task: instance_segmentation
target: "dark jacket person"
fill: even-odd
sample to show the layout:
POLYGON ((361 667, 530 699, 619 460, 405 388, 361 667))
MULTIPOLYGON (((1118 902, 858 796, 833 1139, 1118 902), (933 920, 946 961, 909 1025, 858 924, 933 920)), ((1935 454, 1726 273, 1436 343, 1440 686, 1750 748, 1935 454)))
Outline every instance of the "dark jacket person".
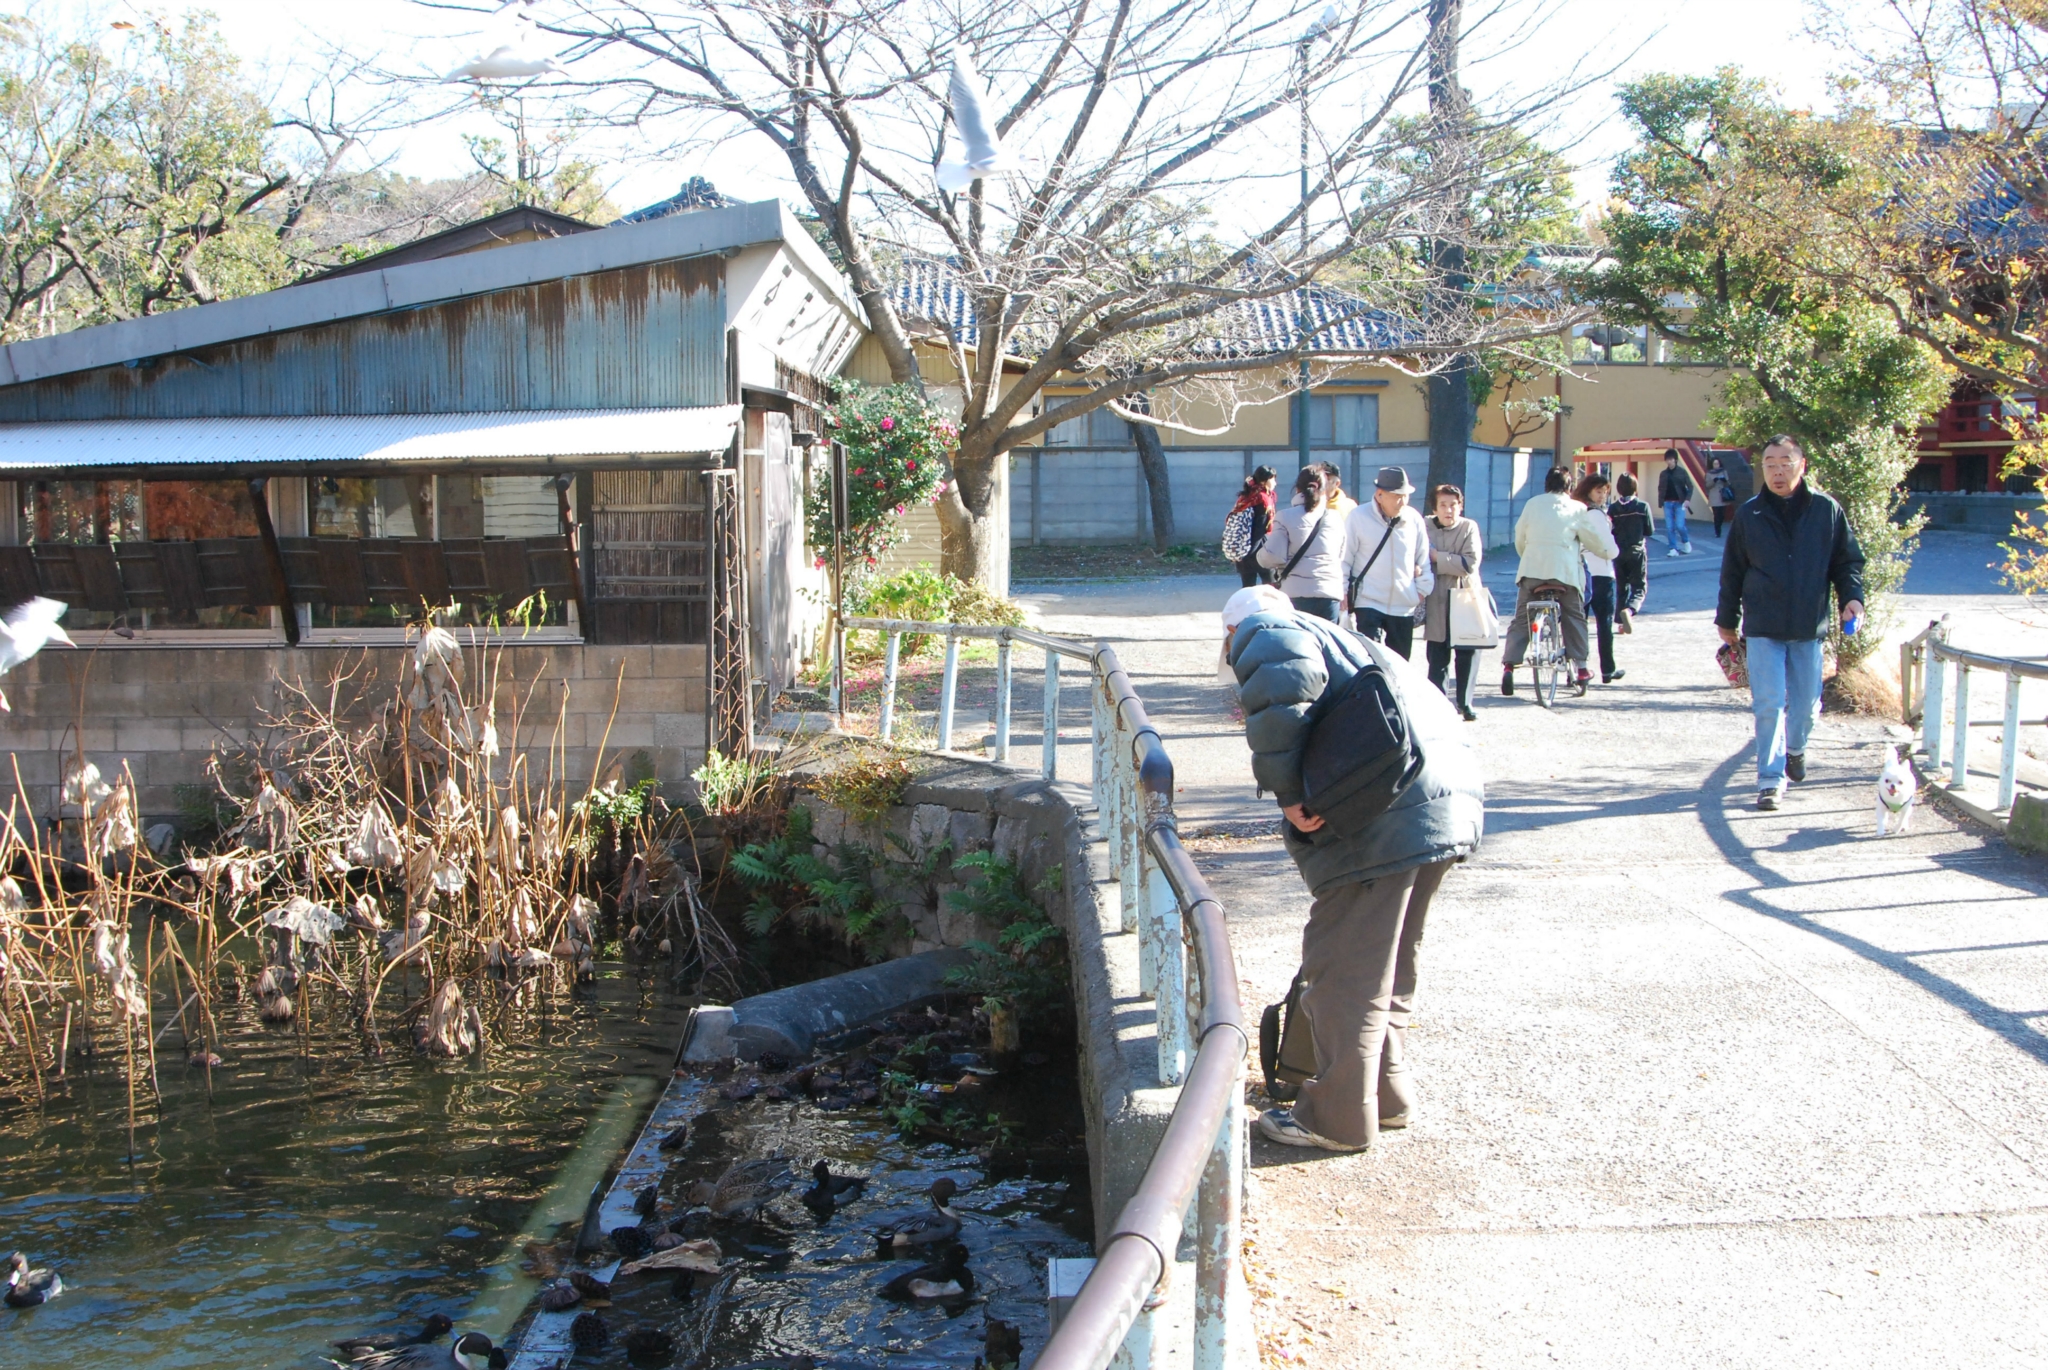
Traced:
POLYGON ((1805 746, 1819 708, 1822 640, 1834 618, 1829 596, 1838 601, 1845 632, 1862 617, 1865 559, 1838 503, 1806 484, 1804 450, 1792 436, 1773 437, 1762 451, 1763 489, 1737 509, 1726 540, 1715 621, 1724 641, 1736 642, 1738 627, 1745 644, 1755 725, 1759 809, 1777 809, 1788 780, 1805 779, 1805 746))
POLYGON ((1270 1110, 1258 1120, 1262 1134, 1283 1144, 1343 1151, 1369 1147, 1381 1126, 1405 1126, 1409 1112, 1403 1045, 1416 983, 1416 957, 1427 909, 1450 864, 1478 849, 1483 830, 1483 785, 1452 706, 1412 665, 1382 645, 1296 612, 1257 612, 1237 622, 1227 651, 1240 691, 1255 778, 1283 807, 1285 842, 1314 898, 1303 938, 1301 1010, 1311 1028, 1317 1068, 1291 1110, 1270 1110), (1400 704, 1421 764, 1388 808, 1360 831, 1344 837, 1304 807, 1303 754, 1323 704, 1338 697, 1361 669, 1377 665, 1400 704))

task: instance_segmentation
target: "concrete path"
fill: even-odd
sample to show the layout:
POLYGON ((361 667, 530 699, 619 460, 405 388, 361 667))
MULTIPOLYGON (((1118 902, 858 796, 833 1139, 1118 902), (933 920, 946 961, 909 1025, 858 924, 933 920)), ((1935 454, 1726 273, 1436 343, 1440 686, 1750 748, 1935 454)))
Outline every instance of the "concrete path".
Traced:
MULTIPOLYGON (((1650 610, 1619 649, 1627 680, 1550 711, 1498 694, 1497 656, 1483 656, 1473 735, 1489 779, 1489 835, 1481 856, 1452 874, 1432 915, 1413 1053, 1421 1102, 1415 1125, 1364 1156, 1307 1155, 1255 1142, 1251 1229, 1268 1355, 1314 1366, 2019 1366, 2048 1365, 2048 1035, 2048 868, 1959 822, 1923 809, 1906 838, 1872 837, 1873 787, 1887 728, 1874 721, 1824 718, 1809 752, 1811 777, 1777 814, 1755 813, 1747 701, 1721 686, 1711 652, 1712 555, 1653 564, 1650 610)), ((1295 965, 1306 898, 1256 796, 1229 698, 1215 683, 1218 605, 1233 583, 1179 580, 1031 595, 1051 627, 1114 637, 1176 758, 1184 826, 1229 910, 1248 1004, 1280 998, 1295 965)), ((1967 611, 1980 626, 2027 616, 1969 564, 1996 555, 1983 539, 1933 558, 1931 601, 1967 611)), ((1079 735, 1061 765, 1085 773, 1079 735)))

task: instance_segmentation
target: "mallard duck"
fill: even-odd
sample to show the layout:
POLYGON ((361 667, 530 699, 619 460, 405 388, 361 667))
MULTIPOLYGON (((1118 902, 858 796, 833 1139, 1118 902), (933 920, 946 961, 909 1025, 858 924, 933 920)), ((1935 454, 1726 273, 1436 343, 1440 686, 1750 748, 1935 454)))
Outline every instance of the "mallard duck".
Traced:
POLYGON ((833 1174, 827 1161, 820 1158, 812 1168, 814 1183, 800 1195, 801 1201, 807 1206, 823 1214, 829 1214, 837 1204, 849 1201, 859 1195, 867 1182, 867 1176, 841 1176, 833 1174))
POLYGON ((793 1177, 788 1172, 788 1157, 776 1156, 739 1162, 730 1168, 714 1182, 700 1181, 690 1189, 690 1202, 709 1208, 714 1217, 738 1220, 750 1218, 794 1183, 793 1177))
POLYGON ((961 1228, 961 1219, 945 1205, 957 1191, 957 1185, 949 1178, 942 1177, 933 1183, 929 1191, 934 1208, 933 1212, 919 1214, 902 1223, 880 1230, 876 1234, 880 1253, 886 1254, 912 1247, 929 1245, 951 1240, 957 1236, 961 1228))
POLYGON ((25 1255, 17 1251, 10 1256, 8 1285, 4 1300, 8 1306, 19 1308, 38 1306, 61 1294, 63 1287, 60 1275, 54 1269, 31 1269, 25 1255))
POLYGON ((450 1347, 414 1345, 376 1353, 356 1361, 348 1370, 489 1370, 495 1349, 489 1337, 479 1331, 462 1334, 450 1347))
POLYGON ((359 1358, 372 1353, 385 1352, 408 1346, 431 1344, 452 1331, 454 1324, 447 1315, 437 1312, 428 1316, 419 1334, 409 1335, 399 1332, 384 1332, 337 1340, 332 1345, 352 1358, 359 1358))
POLYGON ((900 1300, 950 1298, 972 1293, 975 1278, 967 1267, 970 1252, 962 1243, 954 1242, 945 1251, 940 1259, 896 1276, 885 1283, 880 1291, 883 1297, 900 1300))

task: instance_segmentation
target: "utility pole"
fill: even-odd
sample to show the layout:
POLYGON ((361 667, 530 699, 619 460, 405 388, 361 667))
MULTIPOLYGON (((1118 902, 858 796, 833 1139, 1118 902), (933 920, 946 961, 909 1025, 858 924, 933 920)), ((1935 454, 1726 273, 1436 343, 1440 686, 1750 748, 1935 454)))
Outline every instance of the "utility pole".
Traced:
MULTIPOLYGON (((1432 293, 1438 320, 1454 319, 1464 306, 1462 297, 1470 286, 1464 237, 1469 224, 1469 117, 1458 71, 1463 0, 1428 0, 1428 93, 1436 171, 1449 180, 1443 234, 1429 243, 1429 256, 1437 277, 1432 293)), ((1467 451, 1476 417, 1471 382, 1479 360, 1471 353, 1460 353, 1427 380, 1429 432, 1429 489, 1444 483, 1465 487, 1467 451)))

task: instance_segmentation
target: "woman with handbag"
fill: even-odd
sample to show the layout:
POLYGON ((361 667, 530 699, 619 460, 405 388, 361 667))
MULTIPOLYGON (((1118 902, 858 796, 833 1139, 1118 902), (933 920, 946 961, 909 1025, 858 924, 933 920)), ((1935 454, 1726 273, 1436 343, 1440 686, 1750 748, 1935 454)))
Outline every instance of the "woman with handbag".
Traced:
POLYGON ((1458 601, 1459 619, 1483 616, 1485 590, 1477 578, 1482 557, 1480 532, 1475 522, 1462 516, 1462 493, 1457 486, 1442 484, 1432 490, 1432 513, 1426 524, 1434 583, 1425 603, 1424 630, 1429 681, 1447 695, 1446 676, 1455 657, 1455 708, 1468 723, 1477 719, 1470 703, 1476 653, 1483 643, 1473 640, 1483 623, 1454 622, 1454 600, 1458 601))

